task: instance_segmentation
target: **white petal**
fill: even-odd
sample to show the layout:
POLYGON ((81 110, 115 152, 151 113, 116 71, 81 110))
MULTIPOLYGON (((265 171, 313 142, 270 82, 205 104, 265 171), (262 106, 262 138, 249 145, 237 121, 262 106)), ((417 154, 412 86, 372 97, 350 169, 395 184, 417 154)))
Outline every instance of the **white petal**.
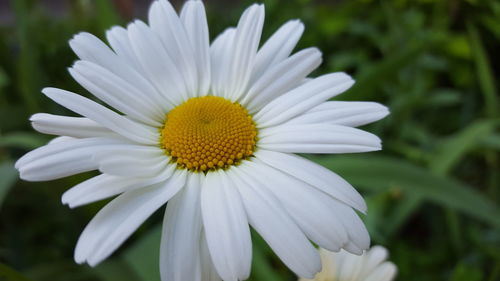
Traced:
POLYGON ((125 28, 118 26, 114 26, 106 32, 106 38, 116 54, 123 60, 127 63, 131 65, 140 73, 142 68, 136 56, 135 55, 128 37, 128 32, 125 28))
POLYGON ((202 189, 201 200, 201 206, 204 226, 209 250, 214 264, 217 271, 224 281, 230 281, 242 280, 247 279, 250 272, 251 260, 251 243, 250 232, 245 211, 242 204, 240 195, 237 190, 224 171, 207 173, 207 175, 202 189))
POLYGON ((249 221, 252 226, 263 238, 286 265, 299 276, 310 278, 321 269, 321 265, 319 256, 316 250, 309 241, 293 220, 280 204, 278 199, 263 186, 265 184, 257 175, 245 173, 245 164, 241 164, 240 166, 234 169, 233 177, 241 194, 245 208, 247 212, 249 221))
POLYGON ((376 102, 359 102, 337 101, 327 101, 311 109, 307 112, 288 121, 286 124, 305 124, 322 123, 333 124, 356 127, 377 121, 383 118, 389 114, 388 108, 376 102))
MULTIPOLYGON (((320 248, 319 251, 321 259, 322 264, 322 268, 321 272, 316 275, 315 278, 317 280, 327 280, 335 277, 338 270, 336 267, 335 261, 336 257, 336 253, 320 248)), ((304 280, 299 280, 302 281, 306 281, 304 280)))
POLYGON ((254 4, 246 10, 241 17, 236 29, 232 28, 228 28, 223 34, 219 35, 213 43, 210 51, 212 66, 212 94, 235 101, 242 95, 247 88, 249 80, 260 38, 264 17, 264 10, 263 6, 254 4))
POLYGON ((168 104, 167 111, 186 100, 188 96, 188 92, 184 79, 179 71, 172 58, 168 54, 160 39, 147 25, 137 20, 128 26, 129 36, 130 41, 135 54, 144 70, 144 74, 155 87, 168 104))
MULTIPOLYGON (((322 204, 325 212, 329 212, 330 214, 334 214, 337 224, 331 223, 338 233, 330 232, 314 233, 315 237, 323 237, 322 243, 328 243, 327 239, 336 239, 334 237, 339 236, 338 243, 345 242, 341 246, 348 251, 360 255, 363 251, 369 247, 370 239, 368 232, 362 221, 351 207, 331 197, 318 194, 318 190, 309 189, 301 191, 304 193, 309 192, 309 195, 303 194, 303 201, 312 201, 304 199, 313 194, 317 194, 316 199, 316 205, 322 204), (344 233, 347 233, 347 240, 346 238, 344 233), (328 234, 330 238, 325 238, 328 234)), ((298 182, 294 183, 282 184, 290 181, 285 178, 280 178, 279 174, 271 174, 267 171, 267 178, 264 168, 260 168, 260 172, 258 174, 262 175, 264 181, 270 183, 274 182, 276 186, 282 185, 287 187, 288 191, 289 186, 300 185, 300 181, 308 182, 310 175, 303 176, 304 174, 290 173, 289 177, 296 176, 298 182)), ((332 180, 329 183, 335 187, 335 177, 325 175, 321 179, 332 180)), ((300 167, 304 170, 314 170, 313 166, 303 163, 300 167)), ((310 231, 320 230, 319 226, 310 227, 306 229, 310 231)), ((330 248, 334 250, 338 250, 335 245, 330 244, 323 247, 330 248)), ((280 199, 285 200, 291 200, 283 195, 280 199)), ((303 190, 311 186, 306 185, 302 185, 303 190)), ((300 219, 301 214, 297 211, 296 216, 300 219)), ((309 211, 309 209, 314 210, 314 207, 304 208, 309 211)), ((336 186, 342 186, 341 180, 336 186)), ((276 192, 277 188, 273 186, 273 191, 276 192)), ((292 196, 292 190, 287 195, 292 196)), ((308 232, 311 238, 313 233, 308 232)), ((314 220, 309 218, 311 224, 314 220)), ((293 160, 288 159, 290 164, 293 160)), ((324 189, 319 188, 320 190, 325 191, 324 189)), ((305 225, 303 230, 306 231, 305 225)), ((324 217, 328 216, 325 213, 324 217)), ((319 177, 321 175, 315 174, 319 177)), ((331 191, 329 194, 332 195, 331 191)))
POLYGON ((115 73, 125 74, 126 70, 122 67, 126 67, 123 61, 120 60, 113 51, 110 50, 108 46, 95 36, 91 34, 86 32, 81 33, 77 34, 69 41, 70 46, 80 59, 90 61, 98 64, 106 68, 115 73))
POLYGON ((215 39, 210 47, 211 67, 211 73, 212 77, 211 86, 211 91, 213 95, 218 96, 223 96, 224 90, 227 82, 229 69, 229 62, 230 56, 227 54, 231 52, 233 38, 235 33, 236 28, 228 28, 215 39))
POLYGON ((153 101, 144 97, 141 91, 132 84, 116 75, 104 68, 94 63, 86 61, 77 61, 69 71, 73 78, 81 84, 85 88, 94 95, 114 108, 127 115, 139 121, 149 125, 158 127, 161 126, 164 119, 164 109, 160 107, 153 101))
POLYGON ((226 83, 222 93, 225 98, 235 101, 241 97, 247 89, 254 63, 255 58, 259 44, 263 26, 265 13, 263 5, 254 4, 245 10, 241 17, 235 32, 231 51, 227 56, 230 56, 229 65, 229 70, 226 83))
POLYGON ((164 0, 160 0, 153 3, 149 11, 149 22, 151 29, 157 36, 161 40, 162 44, 168 55, 171 58, 185 85, 187 90, 185 99, 197 96, 198 87, 197 68, 194 56, 194 50, 188 38, 183 25, 169 1, 164 0))
POLYGON ((384 262, 384 263, 375 269, 365 280, 368 281, 389 281, 393 280, 397 272, 397 268, 396 267, 393 263, 389 262, 384 262))
POLYGON ((85 139, 75 139, 62 142, 58 142, 46 145, 29 152, 22 157, 16 162, 15 167, 19 170, 21 178, 28 181, 43 181, 56 179, 83 172, 94 170, 97 168, 97 163, 93 160, 92 155, 97 152, 107 149, 115 145, 124 143, 117 139, 95 138, 87 138, 85 139))
POLYGON ((185 187, 169 201, 165 212, 160 250, 160 271, 162 280, 179 281, 189 280, 196 281, 201 281, 200 246, 202 223, 200 205, 200 195, 203 176, 195 173, 189 175, 185 187))
POLYGON ((260 128, 271 126, 282 123, 309 110, 319 104, 343 92, 352 86, 354 82, 351 77, 344 73, 331 73, 316 78, 307 83, 300 86, 280 96, 269 103, 260 110, 254 117, 254 119, 260 128))
POLYGON ((76 138, 72 137, 64 136, 59 136, 61 137, 56 137, 49 141, 47 144, 51 144, 60 143, 70 140, 74 140, 76 138))
POLYGON ((147 218, 180 190, 184 185, 186 177, 186 170, 178 170, 168 181, 147 187, 126 192, 121 195, 112 201, 101 210, 91 221, 87 226, 81 235, 78 241, 75 252, 75 262, 80 263, 87 262, 89 265, 94 266, 106 258, 124 242, 147 218))
POLYGON ((39 132, 47 134, 66 136, 77 138, 97 137, 106 136, 112 136, 117 137, 118 135, 106 128, 87 118, 81 117, 74 117, 54 115, 45 113, 38 113, 31 116, 30 119, 33 128, 39 132))
POLYGON ((339 280, 358 280, 360 274, 363 267, 365 257, 362 254, 361 256, 350 254, 344 254, 342 259, 341 264, 338 269, 337 275, 339 280))
POLYGON ((366 212, 366 204, 360 194, 346 181, 331 171, 315 163, 298 156, 284 153, 269 151, 261 149, 255 153, 256 157, 267 164, 311 185, 354 208, 355 208, 362 212, 366 212))
POLYGON ((257 175, 265 182, 264 187, 268 188, 283 205, 309 239, 323 248, 333 251, 339 251, 348 240, 348 236, 343 226, 340 222, 338 216, 330 206, 332 198, 328 195, 318 190, 291 176, 285 174, 263 163, 253 163, 248 163, 249 173, 257 175))
POLYGON ((212 259, 210 255, 204 231, 202 231, 200 242, 200 253, 201 271, 202 275, 201 277, 201 281, 221 281, 221 279, 218 274, 212 261, 212 259))
POLYGON ((83 32, 76 35, 70 41, 70 45, 74 51, 81 59, 95 63, 110 71, 124 80, 134 85, 139 89, 141 89, 141 96, 146 99, 151 99, 163 106, 165 102, 159 99, 160 95, 144 77, 137 70, 129 61, 123 59, 110 50, 108 46, 92 34, 83 32))
MULTIPOLYGON (((100 151, 94 155, 94 159, 98 162, 104 161, 109 158, 115 157, 129 159, 146 160, 154 158, 158 158, 162 157, 168 160, 169 156, 165 154, 164 150, 157 146, 147 146, 138 144, 130 143, 124 143, 122 144, 116 145, 104 151, 100 151)), ((125 173, 124 176, 128 176, 125 173)))
POLYGON ((104 107, 82 96, 64 90, 53 88, 45 88, 41 91, 51 99, 74 112, 86 117, 115 132, 133 141, 145 144, 157 144, 159 136, 158 135, 157 129, 139 124, 104 107))
POLYGON ((17 161, 15 165, 16 168, 22 168, 22 166, 28 165, 32 162, 36 161, 44 157, 49 156, 60 151, 68 150, 73 148, 77 149, 81 147, 94 146, 106 145, 125 144, 130 143, 125 140, 116 139, 112 138, 106 138, 102 137, 100 138, 88 138, 82 139, 70 138, 60 142, 58 141, 52 144, 50 143, 46 145, 40 147, 27 153, 19 159, 17 161))
POLYGON ((356 213, 351 207, 343 203, 336 200, 330 201, 330 208, 336 213, 339 220, 344 226, 349 238, 349 242, 342 247, 349 252, 358 255, 362 255, 363 251, 368 249, 370 245, 370 237, 368 232, 363 222, 356 213))
POLYGON ((131 155, 116 155, 113 153, 106 153, 98 156, 99 170, 104 173, 119 176, 142 177, 150 177, 160 173, 169 166, 170 158, 164 155, 160 155, 155 157, 146 157, 146 155, 137 155, 140 157, 135 157, 131 155), (101 155, 109 155, 109 157, 104 157, 101 155))
POLYGON ((298 85, 310 73, 321 64, 321 52, 316 48, 309 48, 301 51, 286 59, 270 68, 254 83, 252 85, 249 91, 244 96, 241 102, 251 112, 255 112, 257 111, 270 101, 298 85))
POLYGON ((211 76, 210 59, 209 34, 208 27, 204 5, 202 1, 187 1, 184 5, 180 17, 186 31, 188 37, 193 48, 194 56, 196 63, 196 68, 198 71, 198 77, 199 81, 198 90, 198 95, 204 95, 208 94, 211 76))
POLYGON ((355 244, 353 241, 350 241, 344 245, 343 249, 348 252, 357 256, 363 255, 362 254, 364 249, 355 244))
POLYGON ((300 153, 346 153, 375 151, 381 149, 381 140, 376 136, 370 133, 354 128, 344 126, 325 124, 300 124, 296 125, 292 124, 284 124, 279 126, 262 129, 259 135, 259 147, 269 150, 285 152, 300 153))
POLYGON ((366 278, 368 274, 372 271, 384 261, 387 259, 388 255, 388 251, 384 247, 378 246, 373 246, 366 254, 365 253, 366 257, 365 263, 363 267, 364 274, 361 278, 366 278))
POLYGON ((69 205, 70 208, 74 208, 80 206, 117 195, 127 191, 155 184, 167 180, 172 175, 175 170, 176 165, 170 165, 157 175, 153 177, 129 177, 117 176, 106 174, 102 174, 85 181, 73 187, 64 193, 62 197, 62 202, 69 205))
POLYGON ((264 149, 288 153, 308 153, 313 154, 336 153, 355 153, 368 152, 380 150, 380 148, 376 148, 364 146, 355 145, 319 144, 311 145, 313 144, 295 143, 278 143, 276 144, 268 144, 260 146, 264 149))
POLYGON ((164 150, 158 146, 148 146, 131 143, 126 144, 116 145, 105 150, 99 151, 92 155, 94 161, 98 163, 99 170, 104 173, 118 176, 129 177, 139 177, 152 176, 162 171, 171 160, 170 156, 166 155, 164 150))
POLYGON ((304 30, 304 25, 298 20, 292 20, 283 25, 265 42, 256 55, 254 67, 252 70, 251 81, 252 84, 272 66, 277 64, 289 56, 299 40, 304 30))

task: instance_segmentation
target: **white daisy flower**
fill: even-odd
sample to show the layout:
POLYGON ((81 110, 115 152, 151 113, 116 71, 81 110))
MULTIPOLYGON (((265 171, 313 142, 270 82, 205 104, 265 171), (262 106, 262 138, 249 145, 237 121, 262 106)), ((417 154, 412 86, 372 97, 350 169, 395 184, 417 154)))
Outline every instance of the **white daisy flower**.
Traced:
POLYGON ((337 253, 331 252, 324 249, 319 249, 322 265, 322 271, 316 275, 314 279, 306 279, 302 278, 298 281, 389 281, 393 280, 397 273, 397 268, 392 262, 386 261, 388 254, 388 250, 381 246, 373 246, 370 250, 366 251, 360 256, 354 255, 343 250, 337 253))
POLYGON ((369 235, 355 211, 366 212, 365 200, 344 180, 329 170, 292 153, 343 153, 372 151, 381 149, 380 139, 372 134, 353 128, 382 118, 388 114, 386 107, 372 102, 348 102, 326 101, 350 88, 354 81, 345 73, 327 74, 314 79, 306 78, 321 63, 321 52, 313 47, 291 54, 305 27, 299 20, 288 21, 259 48, 265 6, 254 4, 244 12, 236 27, 227 29, 210 44, 205 11, 201 1, 187 1, 179 16, 167 0, 153 2, 149 12, 149 25, 137 20, 125 27, 113 27, 106 34, 110 47, 91 34, 79 33, 69 43, 80 59, 69 70, 74 79, 110 108, 74 93, 54 88, 45 88, 42 92, 51 100, 84 117, 71 117, 40 113, 31 117, 33 127, 39 132, 60 136, 50 143, 23 156, 16 164, 22 178, 31 181, 46 181, 97 169, 102 173, 73 187, 63 195, 62 201, 71 208, 118 195, 93 218, 79 238, 75 252, 75 261, 94 266, 109 256, 154 212, 168 201, 162 235, 160 268, 162 280, 243 280, 249 276, 252 256, 249 224, 259 233, 288 267, 300 276, 313 277, 321 268, 319 255, 309 240, 333 252, 343 249, 359 254, 369 246, 369 235))

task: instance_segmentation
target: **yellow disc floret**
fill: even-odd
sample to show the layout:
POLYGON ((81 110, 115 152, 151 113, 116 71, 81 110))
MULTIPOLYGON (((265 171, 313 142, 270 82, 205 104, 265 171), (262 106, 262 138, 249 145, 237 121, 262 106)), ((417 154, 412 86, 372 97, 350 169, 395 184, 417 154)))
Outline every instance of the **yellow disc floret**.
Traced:
POLYGON ((256 143, 257 131, 251 116, 240 104, 232 102, 220 97, 207 96, 196 98, 192 98, 170 111, 167 115, 165 124, 161 132, 161 146, 179 167, 195 171, 206 171, 229 167, 253 155, 256 143))

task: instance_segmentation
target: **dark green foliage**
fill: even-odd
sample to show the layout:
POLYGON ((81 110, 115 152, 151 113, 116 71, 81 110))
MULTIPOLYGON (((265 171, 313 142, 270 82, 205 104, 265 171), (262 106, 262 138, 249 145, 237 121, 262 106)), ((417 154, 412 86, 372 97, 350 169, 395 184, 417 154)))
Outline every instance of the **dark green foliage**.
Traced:
MULTIPOLYGON (((390 107, 391 116, 366 128, 384 140, 384 151, 362 155, 314 156, 310 158, 343 176, 362 192, 369 205, 368 215, 363 216, 372 236, 373 244, 382 244, 391 251, 391 259, 400 267, 398 280, 417 281, 459 281, 500 280, 500 107, 498 87, 500 32, 500 3, 496 1, 424 0, 360 1, 266 0, 265 38, 288 19, 301 18, 307 29, 298 47, 318 46, 324 53, 324 62, 316 74, 345 70, 357 80, 356 86, 337 99, 379 101, 390 107)), ((66 69, 77 59, 66 42, 78 31, 88 31, 102 38, 106 29, 115 24, 124 24, 130 20, 119 13, 113 1, 61 1, 68 5, 65 13, 56 15, 43 4, 50 1, 10 0, 10 12, 16 21, 0 25, 0 280, 18 281, 41 280, 158 281, 158 249, 162 211, 158 212, 141 227, 138 232, 107 261, 95 268, 76 265, 72 258, 73 248, 83 227, 105 202, 101 202, 72 210, 60 204, 60 196, 66 189, 92 175, 86 174, 45 183, 20 182, 12 164, 22 154, 47 142, 50 137, 35 133, 29 126, 28 117, 34 113, 73 114, 44 98, 40 91, 43 86, 55 86, 90 96, 71 79, 66 69)), ((259 236, 254 233, 254 260, 251 281, 283 281, 297 279, 274 255, 259 236)), ((212 38, 227 26, 235 25, 242 10, 251 2, 219 1, 207 3, 212 38)))

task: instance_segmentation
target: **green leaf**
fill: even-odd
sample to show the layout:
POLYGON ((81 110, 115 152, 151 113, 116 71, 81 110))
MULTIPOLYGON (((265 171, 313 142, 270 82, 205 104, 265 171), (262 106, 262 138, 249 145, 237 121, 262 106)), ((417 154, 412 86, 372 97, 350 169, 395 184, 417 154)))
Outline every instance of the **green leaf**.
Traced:
POLYGON ((31 281, 31 279, 29 279, 17 271, 10 267, 2 263, 0 263, 0 280, 5 281, 31 281))
POLYGON ((39 51, 34 36, 32 36, 35 23, 34 11, 37 11, 30 4, 30 2, 25 0, 16 0, 11 2, 16 18, 17 35, 20 47, 20 52, 17 63, 17 88, 20 91, 26 105, 30 112, 35 112, 39 111, 39 91, 42 86, 41 77, 46 73, 41 70, 42 69, 39 63, 39 51))
POLYGON ((494 132, 494 130, 499 123, 497 120, 479 120, 470 125, 455 135, 452 136, 441 144, 437 152, 433 154, 432 160, 430 161, 431 167, 436 173, 445 174, 451 169, 464 157, 466 153, 482 144, 483 141, 494 132))
POLYGON ((129 265, 122 261, 118 259, 114 259, 112 260, 108 260, 104 262, 92 270, 96 275, 100 277, 100 280, 105 281, 114 281, 118 280, 123 281, 135 281, 139 280, 139 276, 137 276, 136 272, 131 269, 129 265))
POLYGON ((17 171, 14 167, 14 163, 10 161, 5 161, 1 163, 0 164, 0 207, 1 207, 6 195, 16 181, 18 176, 18 172, 17 171))
POLYGON ((387 222, 384 228, 385 234, 386 236, 390 236, 396 232, 408 219, 420 206, 423 201, 421 197, 417 196, 413 196, 408 198, 403 198, 395 207, 393 212, 386 221, 387 222))
POLYGON ((131 269, 135 271, 142 281, 156 281, 160 280, 159 267, 159 252, 162 226, 160 224, 148 232, 142 235, 140 239, 127 250, 123 255, 123 259, 131 269))
POLYGON ((488 116, 493 117, 498 116, 498 111, 499 103, 495 84, 495 80, 489 60, 488 56, 486 52, 482 43, 481 38, 476 28, 472 23, 467 23, 467 29, 474 59, 476 65, 476 69, 481 89, 484 96, 486 109, 488 116))
POLYGON ((350 89, 346 95, 351 100, 355 100, 362 99, 365 95, 373 92, 373 88, 376 87, 389 80, 394 80, 394 78, 402 68, 406 66, 415 60, 425 49, 425 44, 423 42, 401 49, 401 52, 393 54, 381 62, 370 68, 370 69, 356 77, 357 81, 355 85, 350 89))
POLYGON ((1 66, 0 68, 0 91, 1 93, 1 89, 7 85, 8 85, 9 81, 9 78, 5 71, 1 66))
POLYGON ((339 174, 356 187, 382 192, 391 189, 398 189, 410 196, 416 196, 421 198, 458 211, 500 228, 500 209, 493 202, 476 191, 471 187, 467 185, 450 178, 436 174, 407 162, 394 158, 380 156, 348 157, 341 157, 312 157, 313 160, 334 171, 339 174))
POLYGON ((24 149, 31 150, 46 144, 51 138, 37 133, 19 132, 14 133, 9 133, 11 134, 1 136, 0 141, 0 147, 11 147, 24 149))
POLYGON ((113 5, 112 1, 108 0, 102 0, 98 1, 95 1, 96 9, 98 17, 98 20, 99 26, 101 30, 105 30, 109 28, 113 25, 119 24, 120 20, 116 9, 113 5))
POLYGON ((275 256, 270 248, 263 239, 254 231, 252 231, 253 252, 252 263, 252 269, 251 276, 249 280, 254 280, 258 281, 263 280, 282 281, 286 281, 286 276, 279 273, 273 265, 271 261, 275 256))
POLYGON ((482 144, 489 148, 494 149, 500 151, 500 135, 498 134, 492 134, 486 137, 482 140, 482 144))
POLYGON ((466 264, 461 263, 456 267, 450 280, 451 281, 477 281, 484 280, 483 278, 483 274, 481 270, 477 268, 465 265, 466 264))

